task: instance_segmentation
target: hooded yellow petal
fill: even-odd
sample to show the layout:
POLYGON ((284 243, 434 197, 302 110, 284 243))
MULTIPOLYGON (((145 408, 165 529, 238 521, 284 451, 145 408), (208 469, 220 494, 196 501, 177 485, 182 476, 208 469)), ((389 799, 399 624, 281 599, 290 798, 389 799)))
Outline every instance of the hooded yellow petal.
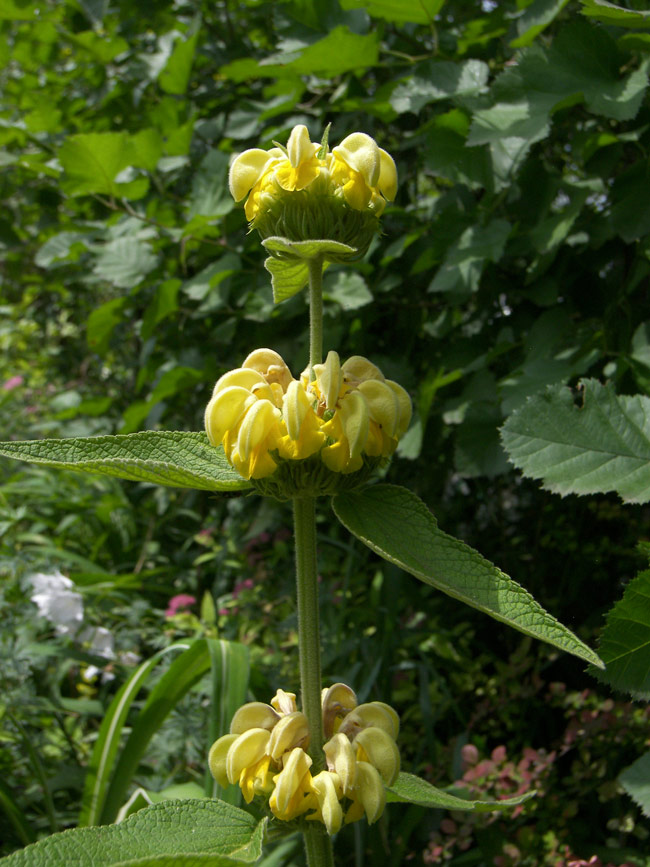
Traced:
POLYGON ((377 187, 380 175, 380 158, 379 149, 375 141, 368 134, 357 132, 346 137, 339 146, 332 149, 332 153, 338 158, 342 159, 346 164, 356 172, 360 173, 368 187, 377 187))
POLYGON ((360 382, 358 389, 366 399, 370 417, 379 424, 388 436, 395 437, 400 419, 400 404, 396 392, 385 382, 378 380, 371 379, 360 382))
POLYGON ((260 728, 271 731, 280 719, 280 715, 269 705, 261 702, 249 702, 240 707, 235 713, 232 719, 230 727, 230 733, 241 734, 252 728, 260 728))
POLYGON ((230 386, 216 394, 207 405, 204 417, 206 432, 211 443, 216 446, 221 443, 226 432, 237 425, 254 399, 249 391, 239 386, 230 386))
POLYGON ((318 804, 317 812, 308 816, 307 819, 322 821, 330 835, 336 834, 340 830, 343 820, 343 814, 339 799, 342 795, 341 784, 337 775, 328 771, 322 771, 313 778, 311 782, 313 792, 316 796, 318 804))
POLYGON ((230 783, 227 773, 227 755, 230 748, 238 736, 234 734, 226 734, 217 740, 212 746, 209 753, 208 762, 210 771, 215 780, 224 788, 230 783))
POLYGON ((353 744, 357 751, 357 759, 367 761, 376 768, 385 784, 389 786, 396 780, 400 769, 400 755, 398 747, 392 737, 383 730, 373 725, 358 732, 353 744))
POLYGON ((327 768, 338 775, 343 791, 346 795, 353 789, 356 779, 356 755, 352 744, 347 736, 339 732, 332 737, 328 742, 324 744, 323 750, 326 756, 327 768))
POLYGON ((237 443, 237 450, 241 460, 247 461, 253 452, 264 443, 266 439, 270 436, 280 417, 280 412, 271 401, 264 399, 255 402, 247 411, 240 428, 237 443))
POLYGON ((231 783, 238 783, 242 772, 246 768, 256 764, 267 752, 267 747, 270 737, 270 733, 267 729, 253 728, 237 736, 231 745, 227 753, 226 768, 227 777, 231 783))
POLYGON ((309 742, 309 729, 306 716, 300 710, 289 714, 283 715, 273 730, 268 747, 268 752, 274 761, 279 762, 285 754, 297 747, 306 748, 309 742))
POLYGON ((269 152, 258 148, 254 148, 245 151, 237 156, 230 165, 229 174, 229 188, 234 200, 238 202, 244 198, 263 175, 266 167, 271 158, 269 152))
POLYGON ((292 130, 287 143, 287 151, 290 163, 293 168, 298 168, 300 164, 313 158, 321 145, 312 142, 310 136, 308 129, 305 125, 297 125, 292 130))
POLYGON ((393 201, 397 192, 397 173, 395 164, 393 158, 384 150, 379 148, 380 166, 380 170, 378 182, 379 189, 383 196, 389 201, 393 201))

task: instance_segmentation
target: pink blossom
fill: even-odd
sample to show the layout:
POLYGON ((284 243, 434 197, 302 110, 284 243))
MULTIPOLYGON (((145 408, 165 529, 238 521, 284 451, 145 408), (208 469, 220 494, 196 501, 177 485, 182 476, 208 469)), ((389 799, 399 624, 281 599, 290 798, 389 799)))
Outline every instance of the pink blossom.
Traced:
POLYGON ((6 391, 10 391, 16 388, 21 386, 24 382, 24 378, 20 375, 16 375, 3 382, 2 389, 6 391))
POLYGON ((461 751, 461 755, 464 762, 469 765, 475 765, 479 758, 479 754, 478 750, 476 746, 472 744, 467 744, 462 747, 461 751))
POLYGON ((170 618, 176 615, 180 609, 188 608, 196 603, 196 597, 186 594, 178 594, 170 599, 165 614, 166 618, 170 618))

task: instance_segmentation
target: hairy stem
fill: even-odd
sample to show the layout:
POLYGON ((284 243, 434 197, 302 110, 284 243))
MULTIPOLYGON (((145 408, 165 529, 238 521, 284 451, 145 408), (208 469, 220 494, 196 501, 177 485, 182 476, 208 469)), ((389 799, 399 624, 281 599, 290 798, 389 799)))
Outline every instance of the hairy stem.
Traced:
POLYGON ((310 341, 310 355, 309 362, 311 367, 322 362, 323 348, 323 323, 322 287, 323 259, 321 255, 308 260, 309 269, 310 341))
POLYGON ((308 718, 310 738, 309 752, 314 763, 313 769, 316 773, 322 769, 323 759, 322 747, 323 739, 321 704, 321 678, 319 617, 316 548, 315 501, 312 497, 299 497, 293 499, 296 557, 297 599, 299 643, 299 658, 301 685, 302 709, 308 718))

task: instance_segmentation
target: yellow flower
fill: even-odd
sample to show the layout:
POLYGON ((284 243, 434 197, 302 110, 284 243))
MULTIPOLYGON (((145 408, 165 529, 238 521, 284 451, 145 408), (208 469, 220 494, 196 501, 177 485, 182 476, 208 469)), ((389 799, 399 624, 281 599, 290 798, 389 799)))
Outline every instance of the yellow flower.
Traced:
POLYGON ((246 150, 232 161, 229 174, 229 189, 236 202, 246 199, 245 213, 252 227, 259 230, 263 238, 273 235, 296 241, 327 238, 343 242, 357 249, 356 256, 363 255, 387 202, 393 200, 397 191, 397 174, 393 158, 367 134, 355 131, 330 151, 325 138, 320 144, 312 142, 307 128, 302 124, 293 128, 285 148, 278 146, 267 151, 257 148, 246 150))
POLYGON ((379 369, 365 358, 354 356, 342 364, 337 353, 329 352, 326 362, 304 372, 295 380, 281 356, 269 349, 259 349, 250 354, 240 368, 228 372, 218 380, 205 413, 205 424, 208 437, 214 446, 222 444, 227 458, 243 477, 254 480, 266 479, 280 471, 275 495, 291 496, 302 493, 301 485, 307 485, 314 494, 336 491, 336 480, 326 474, 363 474, 362 482, 377 465, 390 457, 408 426, 411 415, 411 401, 406 391, 398 384, 385 378, 379 369), (303 462, 303 475, 290 463, 303 462))
POLYGON ((337 833, 344 821, 348 823, 366 817, 370 823, 377 821, 385 806, 385 788, 394 782, 399 771, 400 757, 395 741, 399 727, 399 717, 390 706, 379 701, 358 705, 354 690, 338 682, 322 692, 323 725, 326 741, 322 746, 325 769, 312 776, 312 759, 307 751, 309 740, 307 720, 297 708, 294 694, 278 690, 270 704, 251 702, 241 707, 233 717, 230 733, 217 740, 210 751, 209 768, 221 786, 232 783, 240 786, 245 800, 249 803, 257 796, 268 799, 269 809, 278 820, 291 821, 304 815, 308 821, 322 821, 330 835, 337 833))

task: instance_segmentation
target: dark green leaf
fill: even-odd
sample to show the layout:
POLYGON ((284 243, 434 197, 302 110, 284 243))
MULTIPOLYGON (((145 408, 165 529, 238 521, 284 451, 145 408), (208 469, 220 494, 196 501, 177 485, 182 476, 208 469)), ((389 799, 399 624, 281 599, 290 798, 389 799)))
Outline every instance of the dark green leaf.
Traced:
POLYGON ((535 791, 531 791, 517 796, 496 801, 487 801, 466 799, 437 788, 421 778, 407 773, 401 772, 396 782, 387 789, 387 802, 395 802, 410 803, 433 809, 455 810, 477 812, 505 811, 526 802, 536 795, 535 791))
POLYGON ((360 491, 337 495, 333 500, 334 512, 346 528, 376 553, 428 584, 514 628, 601 667, 602 663, 594 652, 538 604, 528 592, 472 548, 438 529, 436 520, 423 502, 409 490, 398 486, 379 484, 360 491))
POLYGON ((606 665, 606 670, 596 672, 598 679, 617 690, 631 693, 637 699, 646 700, 650 699, 650 570, 645 570, 637 575, 626 588, 623 597, 607 614, 607 622, 600 641, 599 654, 606 665))
POLYGON ((650 752, 646 752, 630 766, 623 771, 619 778, 620 783, 628 794, 639 806, 646 817, 650 816, 650 752))
POLYGON ((646 502, 650 499, 650 398, 641 395, 617 396, 611 383, 603 386, 596 380, 589 379, 582 382, 583 394, 582 407, 575 406, 572 390, 562 386, 551 386, 543 393, 531 398, 508 418, 502 429, 502 441, 511 460, 526 476, 543 480, 544 487, 558 494, 589 494, 616 491, 624 501, 633 503, 646 502))

